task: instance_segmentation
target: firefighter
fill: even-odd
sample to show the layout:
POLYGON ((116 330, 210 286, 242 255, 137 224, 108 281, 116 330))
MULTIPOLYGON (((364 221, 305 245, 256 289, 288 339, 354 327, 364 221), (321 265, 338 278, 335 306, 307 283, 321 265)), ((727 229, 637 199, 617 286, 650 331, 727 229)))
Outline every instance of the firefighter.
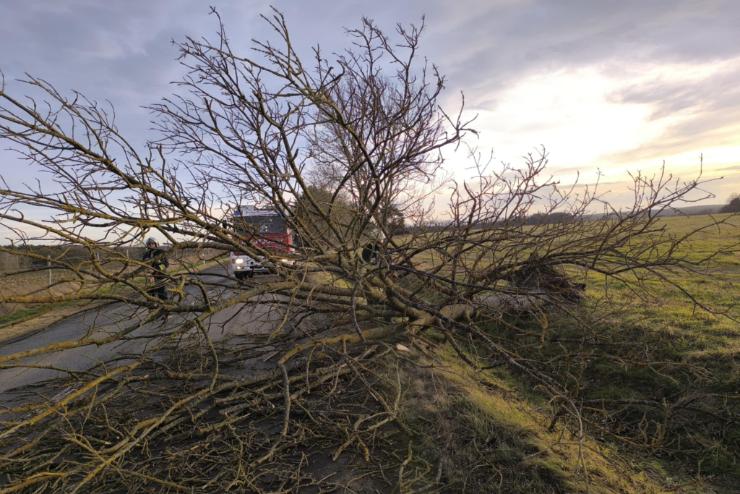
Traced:
POLYGON ((147 262, 151 268, 152 288, 148 291, 151 295, 156 297, 163 301, 167 300, 166 283, 167 276, 166 269, 169 265, 165 252, 159 248, 157 241, 153 237, 149 237, 145 242, 146 250, 143 257, 143 261, 147 262))
POLYGON ((377 241, 372 241, 365 244, 361 252, 361 258, 365 263, 370 264, 376 264, 379 262, 379 258, 381 246, 377 241))

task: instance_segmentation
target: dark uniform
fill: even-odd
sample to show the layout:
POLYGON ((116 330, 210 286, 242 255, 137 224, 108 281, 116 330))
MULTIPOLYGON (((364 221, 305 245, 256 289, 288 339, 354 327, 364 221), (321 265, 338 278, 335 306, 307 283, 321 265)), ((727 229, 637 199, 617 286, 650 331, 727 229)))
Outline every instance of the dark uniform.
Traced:
POLYGON ((161 300, 167 300, 166 283, 167 275, 165 271, 169 264, 165 252, 161 249, 157 247, 151 247, 147 246, 146 252, 144 253, 143 260, 151 266, 151 274, 154 279, 154 287, 148 291, 151 295, 155 296, 161 300))
POLYGON ((361 258, 365 263, 374 264, 378 263, 380 251, 381 247, 378 242, 370 242, 364 246, 361 253, 361 258))

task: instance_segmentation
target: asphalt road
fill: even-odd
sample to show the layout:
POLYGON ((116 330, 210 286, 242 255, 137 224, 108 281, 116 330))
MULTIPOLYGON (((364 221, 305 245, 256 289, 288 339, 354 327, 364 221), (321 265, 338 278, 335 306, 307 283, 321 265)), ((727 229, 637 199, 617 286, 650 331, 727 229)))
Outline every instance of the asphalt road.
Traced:
MULTIPOLYGON (((66 375, 70 371, 84 371, 101 364, 117 366, 154 348, 162 340, 158 336, 181 324, 189 316, 173 315, 166 319, 145 323, 149 310, 122 303, 113 303, 84 312, 58 322, 39 332, 1 347, 0 356, 5 356, 63 342, 89 337, 100 339, 129 330, 126 335, 127 339, 100 345, 93 344, 29 357, 0 365, 0 405, 14 401, 17 394, 49 379, 66 375)), ((271 332, 282 319, 282 309, 271 303, 268 296, 262 303, 245 306, 235 306, 211 316, 207 322, 208 335, 213 342, 223 343, 232 338, 271 332)), ((201 274, 200 279, 209 286, 209 296, 212 300, 231 296, 235 291, 219 273, 222 268, 215 268, 201 274)), ((193 287, 188 287, 185 303, 197 297, 200 292, 193 287)), ((258 276, 253 279, 258 283, 266 278, 258 276)))

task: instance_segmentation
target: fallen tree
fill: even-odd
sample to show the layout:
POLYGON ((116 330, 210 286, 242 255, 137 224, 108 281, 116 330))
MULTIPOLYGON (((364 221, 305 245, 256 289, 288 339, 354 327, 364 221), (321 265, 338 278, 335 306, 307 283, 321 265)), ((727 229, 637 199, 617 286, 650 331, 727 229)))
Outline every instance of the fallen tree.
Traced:
MULTIPOLYGON (((419 27, 399 27, 393 39, 368 20, 348 33, 352 48, 328 59, 317 48, 307 61, 293 45, 283 16, 264 18, 276 32, 276 41, 257 41, 247 55, 233 50, 222 23, 215 41, 189 38, 179 45, 185 74, 174 94, 151 107, 159 133, 140 151, 118 131, 110 110, 78 94, 67 96, 40 78, 24 81, 35 98, 23 99, 0 90, 0 137, 52 182, 24 187, 3 182, 0 192, 0 224, 13 233, 15 242, 62 241, 88 253, 88 262, 71 264, 56 258, 54 268, 76 275, 82 289, 62 296, 41 292, 1 295, 2 303, 50 303, 62 300, 108 300, 126 303, 146 315, 121 322, 114 332, 89 331, 85 336, 0 356, 3 369, 45 366, 37 357, 83 347, 150 340, 142 354, 118 356, 89 369, 59 370, 65 377, 52 383, 49 398, 7 407, 0 436, 0 478, 6 492, 53 490, 103 492, 119 489, 282 491, 348 485, 356 479, 336 479, 317 458, 331 450, 331 461, 349 464, 358 457, 374 467, 367 490, 403 486, 412 465, 419 476, 425 467, 397 454, 388 441, 404 427, 398 407, 405 385, 374 367, 406 348, 414 348, 419 366, 434 363, 436 349, 449 345, 456 358, 474 371, 501 364, 527 377, 552 404, 553 429, 560 423, 576 442, 584 443, 588 420, 577 390, 563 385, 553 371, 502 340, 492 328, 531 334, 533 321, 544 339, 551 315, 570 316, 576 325, 583 287, 596 277, 629 286, 637 297, 649 297, 658 287, 671 286, 705 311, 713 308, 682 285, 679 272, 699 272, 717 252, 697 258, 681 248, 693 235, 715 223, 676 238, 657 219, 662 211, 699 199, 701 179, 684 182, 665 174, 633 177, 634 204, 620 211, 603 202, 595 189, 564 188, 545 175, 546 153, 529 155, 519 167, 498 165, 471 154, 476 174, 465 182, 435 183, 445 164, 443 151, 460 145, 471 130, 462 108, 448 113, 439 106, 445 81, 436 68, 418 59, 419 27), (228 273, 209 280, 192 271, 170 276, 169 284, 181 301, 160 300, 134 279, 152 267, 121 252, 154 231, 178 249, 192 247, 245 252, 270 264, 274 277, 223 289, 228 273), (294 253, 290 264, 229 228, 222 211, 243 203, 266 205, 281 213, 306 247, 294 253), (213 326, 226 326, 240 311, 265 309, 264 324, 250 321, 258 335, 224 347, 213 339, 213 326), (430 204, 442 191, 449 195, 445 221, 430 229, 424 226, 442 214, 430 204), (565 213, 568 222, 526 222, 534 211, 546 218, 565 213), (174 317, 154 331, 142 331, 168 313, 174 317), (409 225, 406 233, 396 234, 400 213, 409 225), (373 256, 362 256, 372 238, 373 256)), ((582 457, 573 459, 588 478, 589 467, 582 457)), ((439 466, 427 488, 443 481, 439 466)))

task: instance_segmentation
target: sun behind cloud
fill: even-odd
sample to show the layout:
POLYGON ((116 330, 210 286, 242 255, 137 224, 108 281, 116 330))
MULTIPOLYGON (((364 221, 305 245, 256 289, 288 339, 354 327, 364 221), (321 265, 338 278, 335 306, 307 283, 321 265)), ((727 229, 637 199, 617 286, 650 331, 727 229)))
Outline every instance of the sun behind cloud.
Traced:
MULTIPOLYGON (((648 64, 618 64, 613 62, 532 75, 495 94, 478 98, 488 102, 466 111, 469 117, 478 115, 474 125, 480 132, 479 148, 492 149, 497 160, 516 164, 520 157, 538 146, 546 148, 550 158, 550 171, 565 182, 573 181, 579 173, 581 177, 595 176, 598 171, 602 181, 624 181, 628 171, 652 172, 664 165, 669 173, 688 179, 697 176, 703 161, 703 176, 710 179, 723 176, 727 179, 710 184, 720 203, 726 194, 740 184, 740 129, 739 120, 721 120, 716 117, 720 106, 715 100, 720 96, 705 93, 740 70, 740 59, 704 63, 648 64)), ((452 165, 460 179, 466 175, 459 154, 452 165)), ((740 113, 740 104, 721 110, 740 113)))

